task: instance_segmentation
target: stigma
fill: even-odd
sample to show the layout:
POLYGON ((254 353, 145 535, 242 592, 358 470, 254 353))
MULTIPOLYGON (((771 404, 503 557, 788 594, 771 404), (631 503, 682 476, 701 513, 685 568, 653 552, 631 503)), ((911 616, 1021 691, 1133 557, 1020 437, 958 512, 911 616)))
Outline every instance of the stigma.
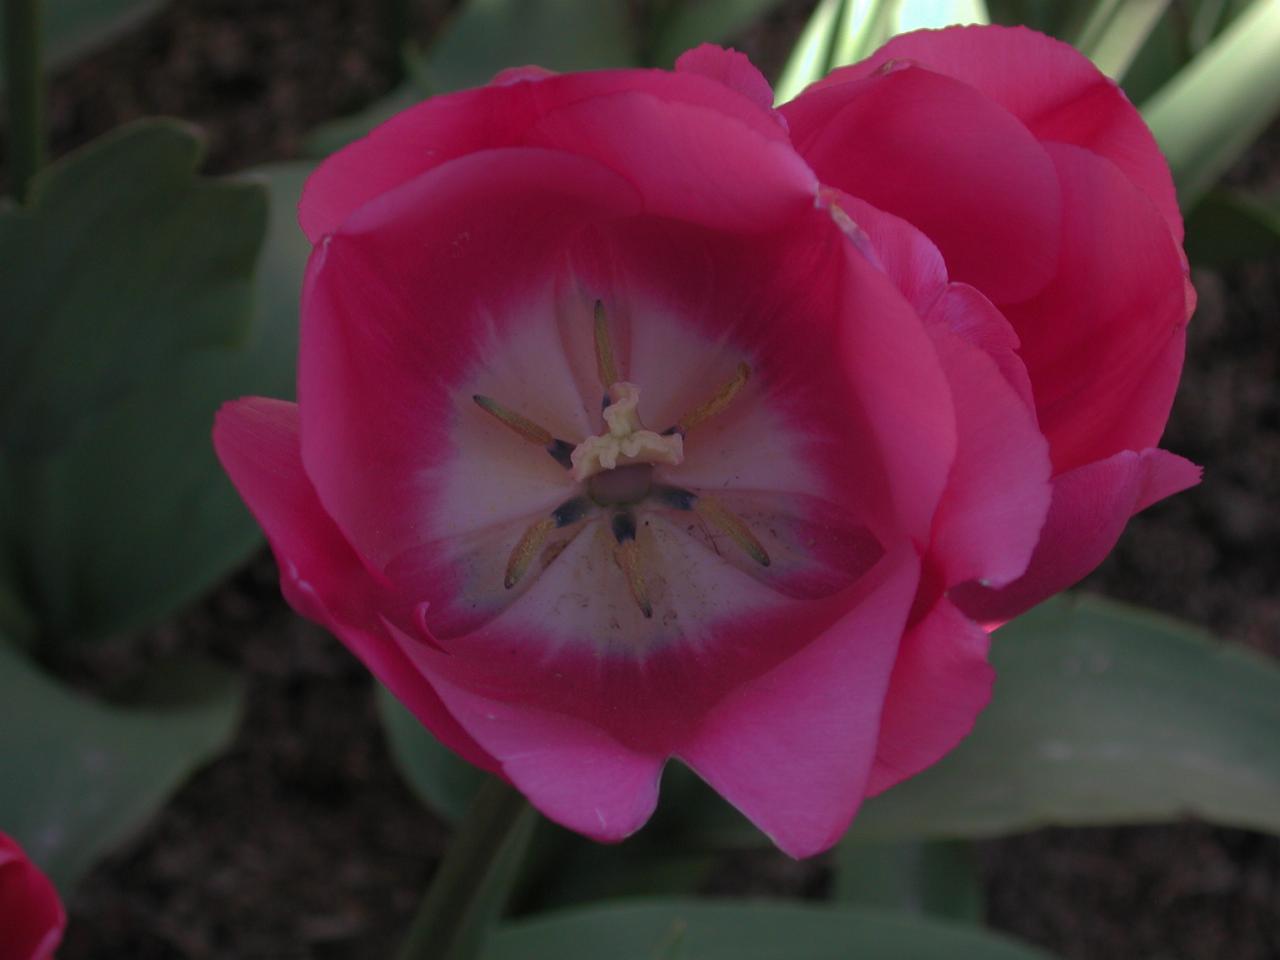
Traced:
POLYGON ((640 464, 677 466, 684 461, 683 436, 678 433, 666 435, 644 428, 638 413, 640 390, 635 384, 620 380, 610 385, 607 396, 610 401, 601 413, 608 429, 601 434, 587 438, 570 453, 572 475, 576 481, 583 482, 601 473, 640 464))

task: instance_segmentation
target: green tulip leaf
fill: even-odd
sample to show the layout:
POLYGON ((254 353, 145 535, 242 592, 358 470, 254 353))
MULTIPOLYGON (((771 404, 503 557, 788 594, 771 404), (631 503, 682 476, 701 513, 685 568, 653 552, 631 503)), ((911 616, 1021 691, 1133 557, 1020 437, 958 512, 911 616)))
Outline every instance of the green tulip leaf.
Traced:
POLYGON ((847 960, 856 956, 882 960, 1048 960, 1050 955, 1006 937, 969 927, 882 911, 763 902, 716 902, 676 899, 622 902, 546 915, 500 927, 486 945, 483 960, 701 960, 847 960))
POLYGON ((1123 78, 1168 8, 1170 0, 1100 0, 1095 6, 1075 43, 1078 49, 1093 60, 1100 70, 1117 81, 1123 78))
MULTIPOLYGON (((247 394, 292 396, 296 358, 299 292, 309 246, 296 224, 296 203, 309 165, 287 164, 259 170, 254 186, 235 185, 227 198, 232 204, 244 189, 256 198, 264 183, 271 194, 268 237, 256 280, 256 300, 247 342, 239 346, 184 349, 122 397, 103 405, 88 430, 79 431, 51 455, 34 459, 0 453, 0 488, 11 486, 27 595, 37 619, 52 637, 84 642, 162 619, 207 590, 260 544, 262 535, 217 463, 209 437, 214 413, 223 402, 247 394)), ((206 241, 193 234, 181 242, 198 246, 206 241)), ((166 321, 184 321, 181 310, 166 321)), ((210 230, 219 221, 211 211, 210 230)))
POLYGON ((0 448, 25 456, 48 455, 66 443, 98 410, 169 368, 178 357, 195 348, 239 343, 249 326, 253 270, 265 226, 267 202, 262 187, 247 182, 207 180, 196 175, 203 147, 190 129, 171 121, 146 121, 115 131, 42 172, 33 182, 29 204, 0 210, 0 302, 6 306, 0 326, 0 448))
POLYGON ((116 706, 76 693, 39 671, 8 643, 0 640, 0 829, 14 836, 65 895, 96 860, 135 834, 189 776, 226 747, 237 724, 242 698, 241 684, 226 671, 201 662, 172 663, 158 669, 143 687, 142 705, 116 706))
POLYGON ((848 840, 838 845, 835 852, 834 891, 837 901, 856 906, 922 913, 939 918, 981 924, 984 913, 984 891, 973 844, 967 841, 859 843, 848 840))
MULTIPOLYGON (((57 69, 106 44, 137 26, 165 5, 165 0, 46 0, 42 3, 44 62, 47 70, 57 69)), ((0 90, 4 85, 4 18, 0 16, 0 90)))
POLYGON ((379 685, 376 694, 376 703, 393 759, 409 786, 425 805, 443 819, 452 822, 460 820, 467 810, 487 775, 482 771, 461 759, 437 740, 386 688, 379 685))
POLYGON ((631 65, 637 56, 625 4, 595 0, 468 0, 445 27, 429 51, 421 70, 434 94, 485 84, 497 73, 512 66, 535 65, 560 72, 631 65))
POLYGON ((1190 210, 1254 141, 1280 110, 1280 4, 1270 0, 1254 0, 1253 4, 1233 20, 1225 30, 1142 106, 1143 113, 1172 168, 1182 209, 1190 210))
POLYGON ((650 59, 653 66, 669 69, 680 54, 703 43, 723 43, 754 23, 767 11, 777 6, 780 0, 698 0, 698 2, 669 5, 666 17, 661 17, 656 31, 657 36, 650 59))
POLYGON ((1188 257, 1197 266, 1220 267, 1251 260, 1259 260, 1280 256, 1280 193, 1264 196, 1253 195, 1242 191, 1218 189, 1210 193, 1195 207, 1187 221, 1185 246, 1188 257))
POLYGON ((952 24, 989 23, 989 17, 984 0, 820 0, 786 64, 775 88, 775 100, 780 103, 794 98, 807 86, 825 76, 830 70, 862 60, 894 36, 919 29, 944 27, 952 24))
POLYGON ((990 836, 1054 825, 1104 825, 1166 821, 1192 816, 1220 825, 1280 832, 1280 665, 1246 649, 1216 643, 1199 630, 1155 614, 1098 598, 1084 596, 1051 600, 994 634, 992 660, 999 676, 991 705, 980 715, 973 733, 937 765, 864 804, 850 837, 879 840, 990 836))

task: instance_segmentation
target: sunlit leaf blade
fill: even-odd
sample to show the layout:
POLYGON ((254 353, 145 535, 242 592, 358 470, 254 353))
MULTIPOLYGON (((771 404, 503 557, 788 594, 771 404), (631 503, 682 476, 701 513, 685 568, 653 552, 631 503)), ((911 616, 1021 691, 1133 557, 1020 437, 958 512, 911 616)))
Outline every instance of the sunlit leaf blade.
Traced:
POLYGON ((1048 954, 1000 935, 974 928, 882 911, 763 902, 714 902, 703 900, 654 900, 622 902, 546 915, 500 927, 487 946, 483 960, 765 960, 849 960, 854 957, 881 960, 1048 960, 1048 954))
POLYGON ((651 56, 652 65, 668 69, 681 53, 702 43, 723 43, 756 21, 770 9, 778 5, 779 0, 697 0, 671 5, 668 17, 660 23, 658 34, 651 56))
POLYGON ((1216 643, 1196 629, 1145 611, 1096 598, 1082 597, 1050 601, 996 633, 991 657, 999 675, 993 700, 968 739, 935 767, 867 802, 854 824, 852 836, 867 839, 944 838, 999 835, 1049 825, 1096 825, 1166 821, 1192 816, 1223 825, 1280 832, 1280 665, 1248 650, 1216 643))
POLYGON ((509 67, 533 64, 558 71, 627 66, 634 61, 636 53, 625 4, 596 0, 472 0, 460 6, 429 51, 423 70, 434 94, 487 83, 496 73, 509 67))
POLYGON ((1170 0, 1098 0, 1076 41, 1077 48, 1090 57, 1103 72, 1117 81, 1121 80, 1169 6, 1170 0))
POLYGON ((823 77, 829 70, 843 7, 842 0, 820 0, 791 53, 775 86, 775 101, 781 103, 791 100, 810 84, 823 77))
MULTIPOLYGON (((165 4, 166 0, 45 0, 42 4, 45 67, 49 70, 56 69, 105 44, 140 24, 165 4)), ((0 91, 4 85, 4 18, 0 16, 0 91)))
POLYGON ((1218 37, 1143 106, 1143 113, 1172 167, 1182 209, 1190 210, 1199 199, 1244 152, 1280 109, 1280 1, 1257 0, 1218 37))
POLYGON ((259 545, 262 535, 217 463, 209 437, 214 413, 223 402, 247 394, 292 397, 296 358, 299 293, 309 246, 296 224, 296 205, 309 165, 287 164, 262 169, 253 176, 270 190, 270 218, 267 240, 256 278, 254 312, 247 343, 235 348, 205 348, 180 355, 102 411, 52 455, 34 461, 0 456, 0 483, 26 478, 12 494, 14 512, 23 532, 21 554, 28 596, 47 634, 81 642, 160 620, 204 592, 259 545))
POLYGON ((1240 262, 1280 256, 1280 192, 1264 198, 1243 192, 1219 189, 1211 192, 1196 206, 1187 222, 1185 247, 1191 262, 1197 266, 1220 267, 1240 262))
POLYGON ((248 329, 253 270, 266 221, 266 197, 262 187, 241 181, 209 180, 195 175, 203 148, 189 129, 175 122, 147 121, 115 131, 43 172, 34 182, 30 206, 0 210, 0 304, 0 447, 27 457, 57 451, 97 411, 163 371, 188 349, 237 343, 248 329))
POLYGON ((858 843, 844 841, 836 848, 834 864, 834 894, 838 901, 854 906, 901 910, 972 923, 981 923, 984 910, 984 893, 975 851, 971 843, 964 841, 858 843))
POLYGON ((73 692, 37 670, 7 643, 0 639, 0 828, 15 837, 65 894, 94 861, 133 835, 189 776, 225 748, 235 728, 242 698, 240 684, 224 670, 200 663, 169 665, 152 686, 166 687, 165 702, 127 708, 109 705, 73 692))

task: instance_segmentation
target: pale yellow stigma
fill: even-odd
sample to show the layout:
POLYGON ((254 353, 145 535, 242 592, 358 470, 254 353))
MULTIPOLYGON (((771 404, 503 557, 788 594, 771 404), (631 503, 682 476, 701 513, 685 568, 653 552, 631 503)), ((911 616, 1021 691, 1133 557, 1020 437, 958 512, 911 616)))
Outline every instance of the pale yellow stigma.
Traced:
POLYGON ((655 464, 678 465, 683 462, 683 438, 677 434, 664 436, 643 427, 638 414, 639 388, 631 383, 620 380, 609 387, 610 404, 602 412, 608 429, 606 433, 587 438, 572 451, 570 459, 574 479, 580 482, 602 472, 633 464, 655 464))

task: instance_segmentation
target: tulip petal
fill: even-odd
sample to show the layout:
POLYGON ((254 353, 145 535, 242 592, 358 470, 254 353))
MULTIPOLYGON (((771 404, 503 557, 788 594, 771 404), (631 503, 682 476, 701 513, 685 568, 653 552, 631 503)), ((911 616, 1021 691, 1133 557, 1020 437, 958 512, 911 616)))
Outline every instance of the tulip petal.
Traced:
POLYGON ((990 636, 943 596, 925 616, 906 631, 899 648, 881 718, 879 741, 866 794, 874 795, 927 768, 953 749, 971 730, 977 716, 989 701, 996 673, 987 660, 990 636))
POLYGON ((432 678, 445 704, 464 727, 500 763, 503 774, 550 820, 606 843, 624 839, 641 827, 655 810, 664 757, 629 749, 594 723, 499 696, 486 696, 448 679, 447 658, 432 654, 407 638, 402 638, 403 647, 432 678))
POLYGON ((790 855, 804 858, 831 847, 847 828, 862 801, 876 748, 880 716, 899 639, 920 573, 917 559, 908 549, 885 558, 880 568, 868 577, 866 599, 800 651, 769 672, 733 690, 707 716, 694 737, 677 755, 790 855))
POLYGON ((1004 586, 1025 572, 1049 507, 1051 493, 1048 445, 1038 429, 1033 412, 1001 374, 993 357, 936 322, 931 328, 936 347, 952 387, 959 441, 947 488, 935 518, 930 552, 947 586, 975 579, 1004 586))
POLYGON ((813 88, 781 108, 790 126, 795 147, 814 169, 820 180, 909 221, 924 232, 944 254, 951 278, 976 285, 996 301, 1025 299, 1038 291, 1053 275, 1057 259, 1061 212, 1060 189, 1045 150, 1016 118, 968 85, 923 69, 909 66, 858 79, 813 88))
POLYGON ((761 72, 754 66, 746 55, 738 51, 706 43, 687 51, 676 59, 675 72, 699 74, 720 82, 751 100, 763 109, 772 113, 774 97, 771 87, 761 72))
POLYGON ((262 398, 248 398, 224 405, 217 416, 213 437, 217 454, 234 485, 265 532, 279 564, 282 592, 297 612, 332 629, 365 664, 445 745, 481 768, 493 769, 493 762, 449 714, 431 686, 382 628, 377 606, 386 599, 375 574, 371 573, 323 510, 303 470, 300 456, 298 409, 293 403, 262 398))
POLYGON ((874 74, 887 62, 906 60, 971 85, 1021 119, 1039 140, 1074 144, 1109 159, 1156 205, 1177 242, 1182 240, 1183 226, 1169 169, 1151 133, 1119 86, 1099 71, 1089 59, 1068 44, 1023 27, 971 26, 912 32, 895 37, 862 62, 834 72, 818 85, 827 85, 874 74))
POLYGON ((62 939, 66 923, 66 913, 58 894, 50 880, 31 862, 12 839, 0 832, 0 951, 0 960, 51 960, 62 939))
POLYGON ((404 551, 432 537, 427 530, 441 482, 437 469, 445 461, 470 465, 467 516, 496 511, 495 519, 532 513, 573 489, 567 473, 540 448, 514 437, 470 401, 473 394, 489 394, 569 442, 580 442, 591 427, 554 322, 553 280, 564 273, 567 244, 594 220, 636 212, 636 196, 623 179, 592 162, 539 149, 490 151, 446 164, 369 204, 312 254, 304 290, 298 393, 302 415, 303 460, 324 506, 356 548, 380 569, 404 551), (459 417, 471 424, 465 449, 454 448, 459 417), (500 346, 508 363, 491 363, 500 346))
MULTIPOLYGON (((702 108, 695 116, 718 125, 734 121, 769 141, 785 144, 788 138, 773 112, 721 81, 687 71, 678 74, 646 70, 617 70, 558 75, 531 74, 524 68, 520 74, 500 74, 495 85, 434 97, 395 116, 363 138, 326 159, 307 182, 299 208, 300 225, 313 243, 336 230, 361 206, 450 160, 488 150, 529 145, 529 132, 547 113, 594 98, 624 92, 644 94, 664 103, 702 108)), ((570 152, 581 152, 569 143, 570 152)))
POLYGON ((1052 502, 1041 538, 1025 575, 1000 591, 969 584, 952 590, 952 599, 969 616, 983 623, 1002 623, 1082 579, 1106 557, 1120 536, 1129 517, 1164 498, 1198 484, 1202 469, 1184 459, 1161 449, 1147 449, 1140 452, 1123 451, 1107 459, 1082 466, 1054 478, 1052 502))
POLYGON ((1050 143, 1047 148, 1059 173, 1065 205, 1061 259, 1055 280, 1035 299, 1003 308, 1022 341, 1021 354, 1031 378, 1041 427, 1049 440, 1056 474, 1125 450, 1139 450, 1156 445, 1166 424, 1182 367, 1189 303, 1180 253, 1154 206, 1111 163, 1078 147, 1050 143))

